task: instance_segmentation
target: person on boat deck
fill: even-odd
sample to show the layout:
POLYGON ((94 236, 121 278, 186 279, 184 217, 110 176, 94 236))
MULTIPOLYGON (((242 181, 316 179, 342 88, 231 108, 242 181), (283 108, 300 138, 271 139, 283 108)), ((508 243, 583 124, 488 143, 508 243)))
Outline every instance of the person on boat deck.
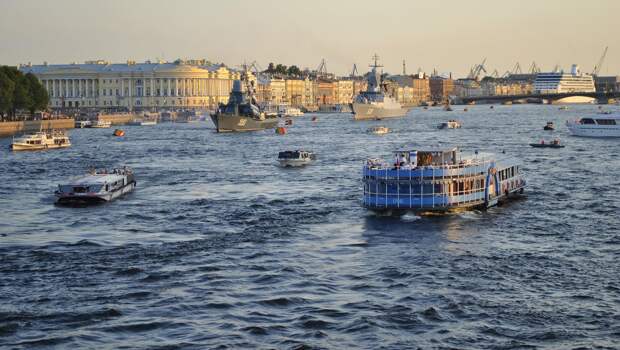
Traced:
POLYGON ((543 140, 541 140, 541 144, 544 145, 545 143, 545 141, 543 140))

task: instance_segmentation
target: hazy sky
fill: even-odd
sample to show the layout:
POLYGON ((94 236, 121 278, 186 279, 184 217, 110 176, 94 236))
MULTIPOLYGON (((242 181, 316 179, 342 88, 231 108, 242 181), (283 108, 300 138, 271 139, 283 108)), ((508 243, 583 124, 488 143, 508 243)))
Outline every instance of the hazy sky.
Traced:
POLYGON ((496 69, 502 74, 519 62, 526 71, 533 60, 545 70, 551 70, 557 63, 567 69, 571 63, 577 63, 587 72, 592 70, 606 45, 610 48, 601 74, 620 74, 620 0, 436 0, 432 1, 410 0, 306 0, 219 0, 0 0, 0 64, 34 63, 65 63, 95 59, 123 62, 129 59, 140 61, 148 59, 204 58, 234 66, 246 61, 257 61, 264 68, 271 62, 316 68, 324 57, 329 71, 348 75, 354 62, 364 72, 376 51, 388 72, 395 73, 402 71, 402 59, 406 60, 409 73, 421 67, 424 71, 454 72, 458 75, 465 75, 471 66, 487 58, 489 73, 496 69))

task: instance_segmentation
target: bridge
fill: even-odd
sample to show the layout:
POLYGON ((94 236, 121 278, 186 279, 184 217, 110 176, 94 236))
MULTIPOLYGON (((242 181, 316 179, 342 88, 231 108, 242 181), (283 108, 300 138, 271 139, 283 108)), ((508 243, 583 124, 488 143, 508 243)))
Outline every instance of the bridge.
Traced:
POLYGON ((572 93, 548 94, 541 94, 509 95, 476 96, 468 97, 456 97, 455 102, 460 102, 466 104, 472 104, 478 102, 502 102, 522 100, 546 100, 551 102, 572 97, 589 97, 597 99, 597 100, 606 102, 610 99, 616 99, 620 98, 620 91, 614 92, 594 92, 572 93))

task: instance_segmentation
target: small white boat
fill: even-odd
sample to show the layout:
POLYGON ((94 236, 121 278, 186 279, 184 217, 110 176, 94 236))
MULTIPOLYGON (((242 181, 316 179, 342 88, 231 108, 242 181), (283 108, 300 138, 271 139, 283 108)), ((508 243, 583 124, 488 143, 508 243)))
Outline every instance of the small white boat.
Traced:
POLYGON ((379 135, 383 135, 389 133, 390 129, 384 126, 376 126, 368 129, 368 133, 379 135))
POLYGON ((283 105, 279 105, 281 106, 278 106, 278 116, 283 117, 296 117, 303 116, 304 114, 300 109, 295 107, 283 105))
POLYGON ((278 159, 281 166, 286 167, 295 167, 304 166, 313 162, 317 158, 313 152, 298 150, 294 151, 289 151, 279 152, 278 159))
POLYGON ((11 145, 11 149, 14 151, 41 150, 49 149, 66 148, 71 146, 70 140, 66 132, 61 130, 46 131, 48 132, 43 131, 33 134, 27 135, 14 139, 11 145))
POLYGON ((152 126, 157 124, 158 123, 154 120, 142 119, 135 119, 130 122, 127 123, 127 125, 136 126, 152 126))
POLYGON ((98 120, 86 126, 89 128, 110 128, 112 124, 110 121, 100 120, 98 120))
POLYGON ((74 127, 77 128, 84 128, 88 127, 93 123, 89 120, 77 120, 79 121, 75 121, 75 123, 74 127))
POLYGON ((456 120, 450 120, 447 122, 443 122, 438 125, 438 129, 454 129, 461 128, 461 123, 456 120))
POLYGON ((603 113, 605 114, 600 114, 590 117, 586 117, 571 121, 567 121, 567 127, 571 134, 575 136, 592 137, 599 137, 603 138, 608 137, 620 137, 620 113, 612 114, 603 113))
POLYGON ((94 204, 108 202, 132 191, 136 185, 133 172, 130 168, 124 167, 109 171, 107 170, 94 170, 85 176, 79 177, 66 184, 60 184, 55 192, 57 199, 57 204, 65 205, 80 204, 94 204))

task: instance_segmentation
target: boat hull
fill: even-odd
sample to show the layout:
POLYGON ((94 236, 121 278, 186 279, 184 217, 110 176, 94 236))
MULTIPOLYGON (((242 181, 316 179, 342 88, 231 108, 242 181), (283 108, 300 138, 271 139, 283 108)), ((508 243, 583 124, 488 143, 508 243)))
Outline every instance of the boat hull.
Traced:
POLYGON ((11 150, 14 151, 35 151, 52 149, 67 148, 71 146, 71 144, 69 143, 66 143, 62 144, 57 144, 43 145, 21 144, 12 144, 11 146, 11 150))
POLYGON ((133 191, 136 186, 136 182, 134 181, 113 192, 108 193, 104 194, 92 194, 88 193, 78 194, 56 194, 57 198, 56 204, 61 205, 65 205, 69 206, 74 205, 91 205, 104 203, 109 202, 124 195, 133 191))
POLYGON ((589 126, 578 124, 568 124, 567 126, 569 131, 573 136, 601 138, 616 138, 620 137, 620 126, 613 126, 608 127, 596 126, 589 126))
POLYGON ((390 109, 371 104, 353 103, 354 120, 379 120, 389 118, 393 118, 404 117, 407 113, 407 109, 401 108, 396 108, 390 109))
POLYGON ((267 118, 263 120, 260 120, 244 116, 233 115, 213 114, 211 118, 218 132, 237 132, 256 131, 276 128, 278 124, 278 118, 267 118))
POLYGON ((309 164, 313 161, 306 159, 301 160, 299 159, 286 159, 282 160, 279 160, 280 165, 283 167, 301 167, 309 164))

